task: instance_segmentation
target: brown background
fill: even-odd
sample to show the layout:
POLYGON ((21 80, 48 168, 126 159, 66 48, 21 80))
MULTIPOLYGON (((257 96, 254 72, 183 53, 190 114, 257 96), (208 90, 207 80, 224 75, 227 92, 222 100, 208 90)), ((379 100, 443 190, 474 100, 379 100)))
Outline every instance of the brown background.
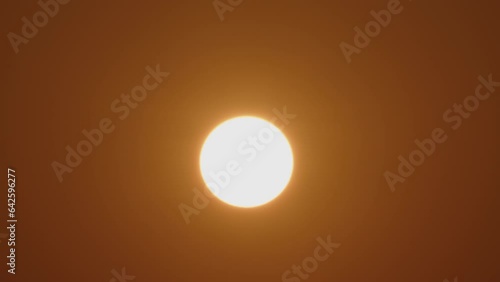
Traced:
MULTIPOLYGON (((352 44, 355 26, 362 26, 371 19, 370 10, 386 8, 387 0, 351 1, 246 1, 220 21, 210 1, 73 1, 63 7, 16 56, 9 44, 7 32, 20 32, 23 16, 31 17, 39 8, 35 1, 6 1, 1 9, 2 59, 2 171, 13 166, 17 174, 18 253, 16 277, 6 274, 6 241, 0 242, 0 281, 111 281, 111 270, 124 268, 139 281, 281 281, 281 273, 313 253, 316 237, 329 235, 342 246, 310 276, 309 281, 440 281, 458 276, 460 281, 499 281, 499 145, 500 90, 480 106, 458 131, 452 131, 440 116, 448 108, 474 93, 478 75, 491 74, 500 81, 499 9, 497 1, 402 1, 404 10, 348 65, 338 46, 342 40, 352 44), (202 187, 197 158, 204 138, 221 121, 239 115, 272 116, 272 109, 285 106, 296 117, 285 130, 294 150, 296 164, 292 181, 283 194, 269 205, 254 209, 237 209, 215 200, 186 226, 178 208, 179 203, 191 204, 193 187, 202 187), (427 138, 435 127, 445 128, 450 138, 392 194, 382 176, 385 170, 396 170, 398 154, 407 155, 415 148, 412 140, 427 138), (50 165, 52 161, 64 161, 66 145, 77 146, 83 129, 96 128, 103 117, 112 118, 117 128, 60 184, 50 165), (109 110, 110 102, 141 82, 146 66, 158 64, 172 75, 122 122, 109 110)), ((0 224, 4 227, 6 214, 6 191, 0 193, 0 224)))

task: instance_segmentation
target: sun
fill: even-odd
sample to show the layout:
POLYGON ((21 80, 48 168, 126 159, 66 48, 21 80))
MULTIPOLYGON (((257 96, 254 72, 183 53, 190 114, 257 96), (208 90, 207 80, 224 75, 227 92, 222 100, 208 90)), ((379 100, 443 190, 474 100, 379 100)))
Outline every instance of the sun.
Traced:
POLYGON ((200 159, 200 166, 202 177, 207 187, 217 198, 226 203, 233 206, 248 208, 263 205, 273 200, 285 189, 291 178, 294 163, 292 149, 287 139, 280 129, 264 119, 248 116, 243 116, 230 119, 217 126, 207 137, 201 150, 200 159))

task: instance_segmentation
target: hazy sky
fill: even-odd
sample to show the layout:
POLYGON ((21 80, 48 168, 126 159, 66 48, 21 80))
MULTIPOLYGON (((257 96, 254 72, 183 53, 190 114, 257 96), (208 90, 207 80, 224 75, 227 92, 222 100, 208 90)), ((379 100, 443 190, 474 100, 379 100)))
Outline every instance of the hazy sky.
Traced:
MULTIPOLYGON (((498 5, 492 1, 458 2, 403 1, 392 8, 391 21, 362 47, 356 47, 357 31, 375 18, 369 11, 387 9, 391 1, 245 1, 220 15, 211 1, 73 1, 59 5, 58 12, 14 49, 9 32, 23 36, 23 16, 30 20, 42 9, 36 1, 10 1, 1 9, 3 84, 1 156, 3 169, 15 167, 17 180, 17 275, 7 275, 7 243, 0 236, 0 281, 110 281, 123 268, 138 281, 282 281, 283 273, 313 255, 321 237, 341 245, 309 275, 308 281, 421 281, 440 282, 458 276, 458 281, 500 281, 498 270, 499 158, 500 87, 467 116, 456 131, 442 114, 475 93, 479 75, 500 81, 500 53, 498 5), (178 207, 183 203, 193 208, 194 189, 204 190, 197 160, 205 137, 220 122, 239 115, 255 115, 269 120, 285 107, 294 117, 283 129, 294 151, 295 165, 292 179, 286 190, 270 204, 254 209, 237 209, 213 199, 186 223, 178 207), (415 140, 431 139, 434 128, 442 128, 448 138, 392 192, 383 174, 388 170, 397 174, 400 154, 406 159, 417 147, 415 140), (71 168, 66 159, 68 146, 75 150, 86 137, 81 131, 107 130, 88 155, 71 168), (348 62, 340 46, 343 41, 357 49, 348 62), (57 162, 69 169, 59 181, 52 162, 57 162), (130 100, 132 91, 139 100, 130 100)), ((0 227, 4 227, 7 211, 0 213, 0 227)), ((0 193, 0 203, 7 204, 7 191, 0 193)))

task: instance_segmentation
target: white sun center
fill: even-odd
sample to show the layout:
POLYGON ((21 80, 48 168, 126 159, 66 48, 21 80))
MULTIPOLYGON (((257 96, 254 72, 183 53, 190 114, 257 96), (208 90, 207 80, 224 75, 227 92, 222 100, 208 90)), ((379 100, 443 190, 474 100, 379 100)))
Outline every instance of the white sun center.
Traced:
POLYGON ((207 187, 217 198, 226 203, 235 206, 248 208, 266 204, 278 196, 286 187, 290 179, 293 168, 293 156, 290 144, 284 134, 273 124, 260 118, 245 116, 231 119, 224 122, 215 128, 209 135, 205 141, 200 154, 200 167, 203 179, 207 187))

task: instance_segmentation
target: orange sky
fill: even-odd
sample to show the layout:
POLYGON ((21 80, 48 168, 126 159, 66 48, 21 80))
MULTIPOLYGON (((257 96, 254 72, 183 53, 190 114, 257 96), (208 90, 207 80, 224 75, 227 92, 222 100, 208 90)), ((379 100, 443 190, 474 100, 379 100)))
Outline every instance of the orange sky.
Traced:
MULTIPOLYGON (((19 224, 17 230, 18 275, 6 276, 6 243, 0 236, 0 281, 108 281, 123 268, 138 281, 280 281, 284 272, 313 254, 319 238, 330 237, 341 246, 309 276, 308 281, 441 281, 459 276, 459 281, 500 281, 498 251, 499 179, 499 89, 454 131, 442 116, 445 111, 474 93, 480 75, 500 79, 500 51, 498 5, 492 1, 460 2, 401 1, 402 10, 348 63, 339 45, 342 41, 354 45, 355 27, 362 27, 374 18, 369 11, 387 9, 388 1, 246 1, 225 14, 222 22, 211 1, 112 1, 69 1, 16 53, 6 36, 11 32, 22 34, 22 17, 32 17, 40 8, 35 1, 6 2, 1 14, 3 69, 1 158, 3 169, 16 168, 19 224), (294 150, 295 170, 288 188, 272 203, 255 209, 238 209, 214 200, 186 225, 178 207, 182 203, 191 204, 194 188, 204 189, 197 161, 204 139, 217 124, 233 116, 254 115, 267 119, 284 106, 296 117, 284 130, 294 150), (386 170, 397 171, 399 155, 408 156, 416 147, 414 140, 428 138, 436 127, 445 129, 449 138, 392 193, 383 175, 386 170), (65 161, 67 145, 75 148, 85 137, 81 131, 98 128, 106 117, 116 126, 60 183, 51 164, 65 161), (171 73, 123 118, 111 109, 111 103, 144 82, 147 65, 171 73)), ((0 226, 4 226, 7 212, 0 212, 0 226)), ((1 192, 0 203, 6 203, 6 192, 1 192)))

